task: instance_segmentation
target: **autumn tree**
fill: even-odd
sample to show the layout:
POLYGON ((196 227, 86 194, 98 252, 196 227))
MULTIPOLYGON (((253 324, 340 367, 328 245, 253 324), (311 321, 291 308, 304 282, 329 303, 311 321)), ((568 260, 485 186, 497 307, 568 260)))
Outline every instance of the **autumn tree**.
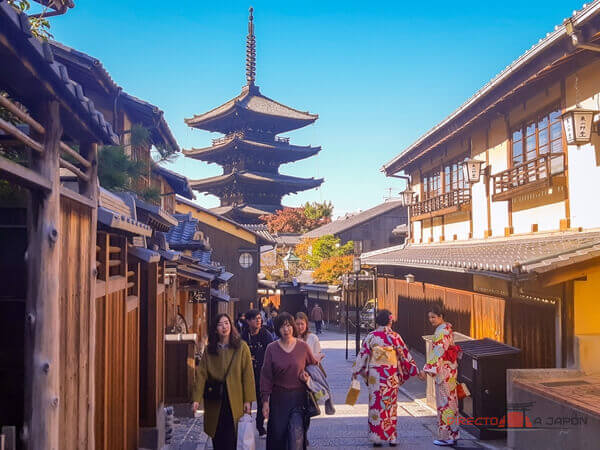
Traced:
POLYGON ((317 202, 307 202, 304 206, 304 212, 307 217, 319 221, 321 224, 330 223, 333 212, 333 206, 332 202, 325 201, 321 203, 317 202))
POLYGON ((340 279, 343 274, 348 273, 352 271, 353 259, 353 255, 345 255, 341 256, 334 256, 323 260, 313 273, 313 279, 318 283, 337 284, 341 283, 340 279))

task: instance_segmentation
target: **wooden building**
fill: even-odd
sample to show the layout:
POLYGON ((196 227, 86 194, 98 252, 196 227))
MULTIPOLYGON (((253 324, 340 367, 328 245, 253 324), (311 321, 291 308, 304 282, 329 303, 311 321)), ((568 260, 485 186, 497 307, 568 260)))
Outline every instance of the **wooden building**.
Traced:
POLYGON ((379 249, 403 242, 404 236, 397 235, 394 231, 400 225, 407 224, 407 208, 400 199, 392 198, 383 203, 362 212, 345 216, 306 233, 301 237, 306 238, 316 238, 328 235, 333 235, 341 240, 342 244, 352 241, 361 242, 363 251, 370 251, 379 249))
POLYGON ((274 244, 266 235, 252 231, 232 220, 204 208, 179 196, 176 199, 176 209, 179 214, 191 214, 198 222, 198 228, 209 240, 213 259, 224 265, 228 271, 235 275, 229 283, 229 294, 236 305, 236 313, 247 311, 252 306, 257 307, 257 293, 258 283, 257 276, 260 271, 260 249, 262 245, 274 244))
MULTIPOLYGON (((596 205, 594 183, 600 174, 600 140, 596 123, 589 142, 570 144, 562 122, 563 114, 583 107, 598 112, 600 53, 600 2, 592 2, 566 20, 477 92, 462 106, 384 166, 388 177, 403 171, 415 196, 410 207, 410 243, 363 254, 363 263, 377 267, 379 304, 391 308, 398 319, 396 326, 411 345, 420 345, 420 336, 430 333, 424 315, 428 302, 442 302, 456 331, 478 338, 489 337, 522 349, 522 366, 525 374, 549 378, 556 374, 589 374, 600 370, 600 311, 597 307, 600 261, 600 211, 596 205), (481 173, 462 173, 464 164, 481 165, 481 173), (549 371, 544 368, 571 368, 575 371, 549 371)), ((581 405, 581 397, 562 396, 563 405, 581 405)), ((545 390, 550 393, 555 387, 548 385, 545 390)))
POLYGON ((187 125, 194 128, 222 133, 224 137, 214 140, 211 147, 187 150, 183 152, 188 157, 222 166, 224 174, 191 182, 193 189, 215 195, 220 198, 221 205, 213 211, 241 223, 259 223, 259 216, 272 213, 282 208, 281 199, 285 195, 321 186, 323 179, 307 179, 279 174, 279 165, 311 157, 320 151, 320 147, 301 146, 291 145, 288 139, 277 134, 294 130, 316 122, 318 116, 293 109, 262 95, 255 81, 255 42, 253 18, 251 8, 248 28, 246 70, 247 85, 243 87, 240 95, 209 112, 186 119, 187 125))
POLYGON ((1 425, 16 427, 17 448, 44 449, 75 449, 94 448, 96 430, 94 416, 97 406, 97 355, 96 326, 98 319, 95 300, 97 187, 97 145, 119 143, 111 126, 83 93, 80 85, 72 80, 66 67, 54 60, 50 47, 32 36, 27 15, 17 12, 6 2, 0 2, 0 92, 0 173, 2 192, 0 203, 3 290, 0 298, 1 368, 0 396, 3 400, 0 416, 1 425), (78 191, 60 185, 60 169, 66 169, 77 178, 78 191))

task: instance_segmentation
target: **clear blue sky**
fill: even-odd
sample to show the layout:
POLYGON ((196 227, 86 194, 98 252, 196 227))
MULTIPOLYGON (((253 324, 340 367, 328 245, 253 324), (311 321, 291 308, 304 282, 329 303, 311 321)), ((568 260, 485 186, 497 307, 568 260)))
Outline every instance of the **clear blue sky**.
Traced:
MULTIPOLYGON (((320 114, 316 124, 288 134, 296 144, 323 145, 319 156, 280 167, 282 173, 306 177, 325 177, 321 189, 284 197, 284 204, 294 206, 307 201, 332 200, 336 215, 371 207, 382 201, 390 187, 395 194, 403 187, 402 181, 384 177, 379 168, 460 105, 480 87, 583 4, 579 1, 563 0, 429 2, 280 1, 238 1, 216 2, 184 0, 169 2, 154 0, 77 0, 75 9, 51 21, 54 38, 100 59, 115 81, 130 93, 160 107, 182 148, 206 146, 217 135, 187 128, 182 119, 210 110, 237 95, 245 82, 244 61, 248 6, 254 6, 257 43, 257 83, 265 95, 298 109, 320 114)), ((195 179, 219 174, 221 168, 181 156, 170 168, 195 179)), ((217 198, 198 193, 198 202, 208 207, 218 204, 217 198)))

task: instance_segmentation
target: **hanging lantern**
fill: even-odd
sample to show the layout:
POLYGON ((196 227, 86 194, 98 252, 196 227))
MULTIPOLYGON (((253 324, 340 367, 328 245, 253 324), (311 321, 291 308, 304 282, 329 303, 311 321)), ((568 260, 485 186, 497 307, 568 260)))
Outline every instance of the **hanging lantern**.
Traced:
POLYGON ((414 200, 414 197, 415 193, 409 189, 411 188, 407 186, 405 190, 400 193, 402 200, 404 206, 412 205, 414 200))
POLYGON ((479 181, 481 173, 481 168, 484 162, 484 161, 472 159, 468 159, 463 162, 463 171, 464 179, 471 183, 476 183, 479 181))
POLYGON ((566 140, 568 145, 582 145, 590 142, 592 129, 593 117, 596 111, 578 108, 566 111, 562 116, 562 121, 566 140))

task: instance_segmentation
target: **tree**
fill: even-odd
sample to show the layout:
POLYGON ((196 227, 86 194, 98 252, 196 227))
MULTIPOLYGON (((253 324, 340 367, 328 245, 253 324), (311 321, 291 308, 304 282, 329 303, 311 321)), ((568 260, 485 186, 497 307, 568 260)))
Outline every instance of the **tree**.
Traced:
POLYGON ((304 212, 307 217, 311 219, 319 221, 323 224, 330 223, 333 212, 333 206, 332 202, 325 201, 321 203, 315 202, 309 203, 308 201, 304 206, 304 212))
POLYGON ((323 260, 319 266, 313 271, 313 278, 317 283, 340 284, 340 279, 343 274, 348 273, 352 271, 353 259, 353 255, 346 255, 342 256, 334 256, 323 260))
POLYGON ((281 210, 277 210, 274 214, 260 216, 260 219, 266 222, 267 227, 270 233, 304 233, 318 227, 318 222, 313 219, 309 219, 304 213, 304 208, 297 208, 285 207, 281 210))
POLYGON ((353 240, 341 246, 341 240, 332 235, 326 235, 318 238, 304 238, 296 247, 296 253, 301 261, 300 265, 304 268, 309 269, 316 269, 326 260, 330 258, 351 255, 353 252, 353 240))
MULTIPOLYGON (((32 34, 38 39, 46 41, 54 36, 50 32, 50 23, 44 15, 47 11, 49 7, 45 6, 43 12, 37 17, 29 17, 29 22, 32 34)), ((30 8, 30 4, 29 0, 8 0, 8 4, 18 11, 27 13, 30 8)))

